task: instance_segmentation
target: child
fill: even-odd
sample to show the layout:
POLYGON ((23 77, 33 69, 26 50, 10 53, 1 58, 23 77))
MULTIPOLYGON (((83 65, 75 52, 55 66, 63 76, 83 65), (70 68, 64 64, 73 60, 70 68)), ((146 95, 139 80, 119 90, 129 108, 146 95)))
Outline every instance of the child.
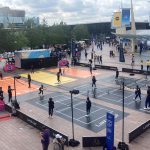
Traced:
POLYGON ((37 94, 42 94, 43 96, 43 92, 44 88, 42 84, 39 89, 39 93, 37 94))

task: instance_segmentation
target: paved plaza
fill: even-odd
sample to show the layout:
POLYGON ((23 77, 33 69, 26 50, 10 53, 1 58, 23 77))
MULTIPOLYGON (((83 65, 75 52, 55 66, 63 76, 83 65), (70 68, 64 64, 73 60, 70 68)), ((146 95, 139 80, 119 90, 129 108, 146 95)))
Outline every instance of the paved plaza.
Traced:
MULTIPOLYGON (((146 80, 144 75, 137 75, 131 76, 127 73, 120 72, 119 78, 115 80, 115 71, 103 70, 101 69, 93 70, 93 75, 95 75, 97 80, 96 88, 92 88, 92 78, 88 67, 73 66, 69 68, 64 68, 62 76, 60 77, 61 83, 57 83, 57 78, 56 73, 58 72, 58 68, 46 68, 35 70, 35 73, 30 75, 32 79, 31 88, 28 88, 27 78, 28 70, 18 70, 14 73, 4 74, 4 79, 0 81, 0 86, 3 87, 5 102, 8 103, 7 86, 11 85, 13 89, 13 78, 14 74, 21 75, 21 79, 17 79, 16 83, 17 89, 17 99, 19 102, 21 107, 20 111, 49 127, 54 129, 59 132, 66 135, 71 139, 72 138, 71 113, 71 96, 69 91, 75 89, 79 90, 79 95, 73 95, 73 102, 75 130, 75 138, 81 142, 80 146, 75 148, 69 147, 65 147, 65 149, 73 149, 82 150, 82 139, 83 136, 106 136, 106 113, 109 112, 115 115, 115 145, 117 146, 118 142, 121 141, 122 125, 122 88, 118 81, 124 79, 125 83, 125 91, 124 95, 125 105, 125 142, 129 144, 130 150, 148 150, 150 131, 148 130, 131 143, 128 143, 128 134, 130 132, 143 123, 150 119, 150 115, 149 111, 145 111, 144 108, 147 86, 150 83, 149 76, 146 80), (51 96, 55 103, 54 114, 53 118, 48 118, 48 100, 51 96), (134 101, 135 93, 135 88, 137 84, 141 87, 142 93, 142 101, 134 101), (86 100, 88 94, 92 103, 91 113, 89 117, 86 116, 86 100), (38 90, 41 84, 43 84, 45 88, 43 98, 38 94, 38 90)), ((4 137, 1 136, 0 149, 9 150, 11 148, 15 150, 17 146, 24 150, 33 149, 33 150, 37 149, 41 146, 40 141, 39 131, 28 125, 19 119, 10 117, 10 119, 0 121, 0 129, 4 137), (20 141, 15 143, 15 136, 17 140, 20 135, 20 141), (7 127, 9 132, 4 133, 7 127), (5 141, 8 137, 9 144, 5 141)), ((107 54, 109 51, 109 47, 107 44, 103 50, 104 51, 96 50, 99 54, 103 53, 104 60, 104 65, 116 66, 119 68, 126 66, 130 67, 130 63, 118 63, 118 57, 116 52, 116 58, 110 58, 107 54)), ((81 58, 84 63, 87 63, 84 57, 84 51, 81 58)), ((137 60, 135 67, 140 67, 137 60)), ((53 148, 51 142, 49 150, 53 148)), ((91 48, 88 51, 90 56, 91 48)), ((126 60, 130 59, 130 54, 126 60)), ((94 150, 98 148, 90 148, 94 150)), ((138 60, 139 56, 135 59, 138 60)))

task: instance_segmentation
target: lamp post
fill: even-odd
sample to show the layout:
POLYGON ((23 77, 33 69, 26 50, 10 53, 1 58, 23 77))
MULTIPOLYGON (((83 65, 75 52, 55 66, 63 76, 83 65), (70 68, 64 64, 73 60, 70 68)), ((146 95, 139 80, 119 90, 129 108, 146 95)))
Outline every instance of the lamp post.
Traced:
POLYGON ((125 85, 124 84, 124 80, 123 78, 122 85, 122 141, 118 143, 118 148, 122 150, 128 150, 128 146, 124 141, 124 89, 125 85))
POLYGON ((16 96, 16 81, 15 83, 16 79, 20 79, 22 77, 18 75, 15 76, 14 77, 14 85, 15 97, 15 101, 17 101, 16 96))
POLYGON ((75 94, 79 94, 79 90, 72 90, 71 92, 70 90, 71 98, 71 105, 72 119, 72 139, 70 139, 69 144, 69 145, 75 147, 73 146, 77 146, 81 143, 80 142, 74 139, 74 121, 73 108, 73 96, 71 95, 75 94))
POLYGON ((75 39, 71 38, 71 65, 74 65, 74 48, 73 44, 74 40, 75 39))

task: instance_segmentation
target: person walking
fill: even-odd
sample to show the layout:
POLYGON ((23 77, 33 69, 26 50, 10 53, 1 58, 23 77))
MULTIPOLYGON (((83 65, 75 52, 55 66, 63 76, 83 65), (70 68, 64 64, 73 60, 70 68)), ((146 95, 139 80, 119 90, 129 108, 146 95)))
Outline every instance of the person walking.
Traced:
POLYGON ((146 63, 147 65, 147 71, 149 71, 149 67, 150 63, 148 59, 146 63))
POLYGON ((141 69, 143 72, 143 60, 141 60, 141 69))
POLYGON ((1 86, 0 89, 0 100, 3 100, 4 99, 3 95, 3 91, 1 86))
POLYGON ((147 93, 147 95, 145 103, 145 108, 143 109, 148 109, 148 106, 150 110, 150 86, 148 86, 147 93))
POLYGON ((90 97, 87 97, 86 104, 86 114, 87 112, 86 117, 88 117, 89 116, 91 108, 91 102, 89 98, 90 97))
POLYGON ((42 94, 43 95, 44 88, 42 84, 39 89, 39 93, 37 94, 42 94))
POLYGON ((57 79, 58 83, 62 82, 60 80, 60 72, 57 72, 57 79))
POLYGON ((90 64, 89 69, 92 76, 92 65, 91 66, 90 64))
POLYGON ((87 61, 87 57, 88 53, 86 51, 85 53, 85 58, 87 61))
POLYGON ((49 117, 53 118, 52 117, 53 115, 54 103, 54 102, 52 98, 49 98, 48 104, 49 108, 49 117))
POLYGON ((3 75, 1 70, 0 72, 0 76, 1 80, 3 79, 3 75))
POLYGON ((31 76, 28 72, 28 86, 29 84, 28 88, 31 88, 31 76))
POLYGON ((134 98, 136 101, 137 97, 139 97, 141 102, 141 90, 139 86, 137 84, 135 92, 135 98, 134 98))
POLYGON ((119 75, 119 72, 117 67, 116 72, 116 77, 114 78, 118 79, 119 75))
POLYGON ((14 89, 11 89, 11 86, 8 86, 8 101, 9 103, 12 102, 12 90, 14 89))
POLYGON ((60 75, 62 75, 62 70, 60 66, 59 71, 60 75))
POLYGON ((135 59, 134 54, 132 54, 131 63, 132 68, 135 64, 135 59))
POLYGON ((64 145, 65 141, 60 134, 56 134, 54 139, 53 142, 53 150, 64 150, 64 145))
POLYGON ((96 88, 96 81, 97 81, 95 76, 93 76, 92 79, 92 87, 95 86, 96 88))
POLYGON ((100 63, 102 64, 102 55, 100 55, 99 58, 100 63))
POLYGON ((50 130, 45 127, 44 126, 42 130, 44 130, 40 133, 41 137, 42 149, 44 150, 48 150, 49 145, 50 141, 50 130))

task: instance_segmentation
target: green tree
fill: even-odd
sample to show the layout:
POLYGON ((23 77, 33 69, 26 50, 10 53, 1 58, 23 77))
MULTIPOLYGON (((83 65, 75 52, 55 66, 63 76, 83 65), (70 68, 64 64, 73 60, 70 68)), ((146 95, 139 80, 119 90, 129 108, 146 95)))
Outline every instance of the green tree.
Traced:
POLYGON ((43 29, 42 31, 41 27, 37 27, 35 28, 29 29, 26 31, 26 35, 28 39, 29 43, 29 45, 31 48, 32 49, 37 48, 41 48, 43 46, 45 39, 44 35, 43 34, 43 29))
POLYGON ((65 24, 64 22, 60 22, 60 24, 54 24, 53 26, 49 27, 49 31, 48 34, 49 32, 47 39, 49 40, 50 44, 66 44, 70 38, 70 34, 71 30, 70 32, 70 27, 65 24))
POLYGON ((15 35, 15 43, 14 41, 15 45, 15 49, 20 49, 26 47, 28 47, 26 46, 30 43, 29 42, 24 32, 20 31, 21 32, 17 32, 15 35))
POLYGON ((72 31, 72 37, 76 39, 77 40, 81 40, 87 38, 89 38, 89 33, 88 29, 86 25, 78 25, 74 26, 74 27, 72 31))

